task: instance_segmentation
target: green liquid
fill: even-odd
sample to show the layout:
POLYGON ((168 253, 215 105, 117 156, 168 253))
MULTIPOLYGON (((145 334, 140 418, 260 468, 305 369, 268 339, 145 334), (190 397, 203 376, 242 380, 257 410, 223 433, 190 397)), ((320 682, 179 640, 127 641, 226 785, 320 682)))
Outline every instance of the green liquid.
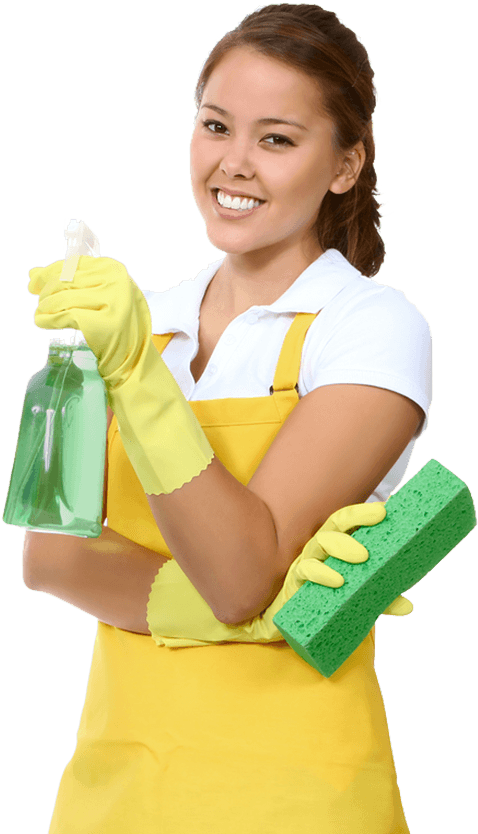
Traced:
POLYGON ((107 398, 104 383, 97 369, 96 357, 87 346, 51 346, 47 365, 31 378, 26 391, 16 451, 3 519, 7 523, 34 529, 86 537, 98 537, 102 530, 103 488, 106 447, 107 412, 107 398))

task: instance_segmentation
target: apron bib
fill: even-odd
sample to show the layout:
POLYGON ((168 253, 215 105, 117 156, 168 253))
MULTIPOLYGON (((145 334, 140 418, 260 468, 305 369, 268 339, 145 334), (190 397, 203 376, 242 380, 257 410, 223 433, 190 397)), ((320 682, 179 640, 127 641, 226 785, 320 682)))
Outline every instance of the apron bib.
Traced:
MULTIPOLYGON (((328 679, 303 661, 284 640, 273 643, 226 643, 209 646, 172 648, 156 645, 150 636, 133 633, 99 622, 75 751, 63 774, 48 834, 305 834, 409 834, 402 807, 382 697, 374 668, 374 627, 348 660, 328 679)), ((219 461, 246 486, 299 398, 297 384, 304 338, 316 314, 297 313, 282 344, 270 396, 189 401, 219 461)), ((124 449, 115 416, 108 431, 108 465, 107 524, 121 534, 172 559, 171 554, 157 526, 143 490, 124 449)), ((151 336, 160 354, 174 334, 151 336)))

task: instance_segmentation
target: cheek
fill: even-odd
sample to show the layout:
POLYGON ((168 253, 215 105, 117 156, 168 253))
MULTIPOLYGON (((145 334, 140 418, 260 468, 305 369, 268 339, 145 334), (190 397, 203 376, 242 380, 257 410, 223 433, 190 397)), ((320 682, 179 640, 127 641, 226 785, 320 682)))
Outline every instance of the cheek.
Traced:
POLYGON ((191 164, 196 170, 204 167, 204 163, 207 155, 205 152, 204 143, 201 139, 197 134, 193 134, 190 145, 190 160, 191 164))
POLYGON ((301 207, 306 211, 310 209, 314 209, 323 198, 328 189, 331 177, 331 172, 327 159, 319 162, 315 159, 304 159, 302 164, 296 167, 291 174, 288 186, 288 198, 294 204, 301 207))

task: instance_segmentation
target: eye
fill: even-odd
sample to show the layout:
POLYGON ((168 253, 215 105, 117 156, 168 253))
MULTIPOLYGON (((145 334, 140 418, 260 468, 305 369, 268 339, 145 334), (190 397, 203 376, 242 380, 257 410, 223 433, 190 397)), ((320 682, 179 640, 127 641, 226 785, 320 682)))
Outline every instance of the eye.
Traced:
POLYGON ((292 145, 294 144, 291 140, 286 137, 288 136, 279 136, 275 133, 271 136, 266 136, 265 139, 278 139, 281 144, 288 145, 292 145))
MULTIPOLYGON (((287 145, 294 146, 294 144, 291 140, 286 137, 279 135, 273 134, 263 138, 267 139, 271 138, 274 139, 278 139, 280 143, 269 143, 273 146, 283 146, 287 145)), ((224 128, 224 125, 214 120, 206 120, 202 122, 205 129, 212 133, 217 133, 217 130, 211 131, 209 129, 209 125, 218 125, 224 128)))
MULTIPOLYGON (((209 125, 213 124, 217 126, 218 125, 222 127, 224 127, 225 126, 216 121, 212 120, 204 120, 202 123, 205 129, 208 129, 209 125)), ((215 131, 208 131, 210 132, 217 133, 216 129, 215 131)))

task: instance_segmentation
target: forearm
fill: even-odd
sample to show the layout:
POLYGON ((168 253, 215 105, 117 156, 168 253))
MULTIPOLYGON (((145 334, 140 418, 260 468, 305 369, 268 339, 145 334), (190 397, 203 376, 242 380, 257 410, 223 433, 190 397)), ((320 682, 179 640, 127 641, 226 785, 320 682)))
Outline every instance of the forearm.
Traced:
POLYGON ((277 576, 277 537, 271 513, 263 501, 235 478, 215 456, 209 466, 189 482, 169 494, 147 495, 148 502, 159 529, 176 561, 201 595, 221 621, 232 623, 259 614, 275 597, 279 591, 283 577, 277 576))
POLYGON ((104 527, 99 538, 87 538, 27 531, 23 550, 24 580, 29 588, 51 594, 89 613, 102 622, 125 630, 143 634, 149 634, 146 618, 146 611, 149 594, 155 577, 167 559, 159 554, 130 540, 108 527, 104 527))

